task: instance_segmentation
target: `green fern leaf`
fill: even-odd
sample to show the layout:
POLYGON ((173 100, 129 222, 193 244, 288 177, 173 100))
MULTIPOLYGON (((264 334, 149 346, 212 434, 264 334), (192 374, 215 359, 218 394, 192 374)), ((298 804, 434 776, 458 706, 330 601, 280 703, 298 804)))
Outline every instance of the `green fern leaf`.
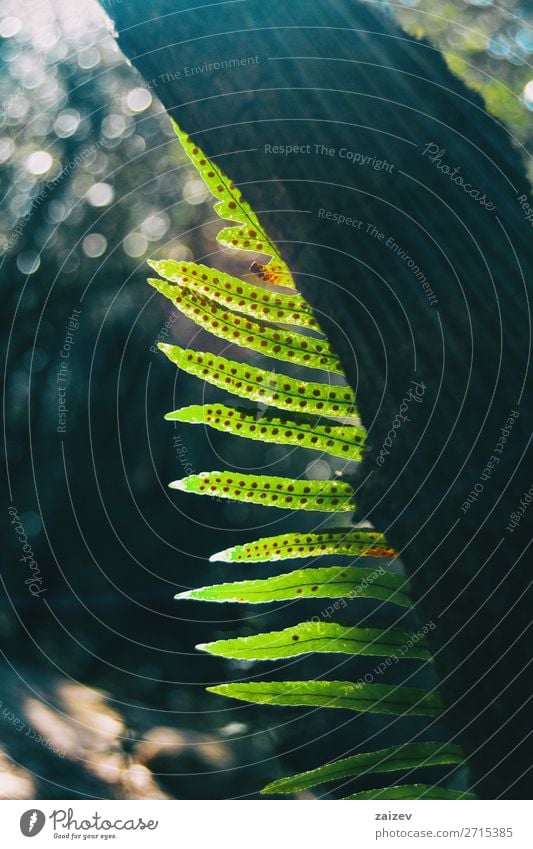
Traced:
POLYGON ((285 418, 276 417, 263 413, 259 410, 244 410, 217 404, 211 405, 193 405, 167 414, 165 418, 169 420, 195 424, 206 424, 220 431, 264 442, 298 446, 323 452, 350 460, 359 460, 362 455, 366 432, 361 428, 337 425, 334 421, 327 424, 313 425, 309 420, 295 421, 285 418))
POLYGON ((409 784, 364 791, 345 797, 346 800, 370 800, 374 799, 395 800, 416 800, 420 799, 427 800, 474 800, 478 798, 475 795, 468 792, 444 788, 438 785, 416 784, 409 784))
POLYGON ((315 330, 319 329, 307 302, 298 294, 287 295, 269 291, 262 287, 253 285, 217 269, 191 262, 169 260, 155 261, 149 259, 148 263, 159 275, 167 280, 178 284, 218 303, 226 308, 239 313, 271 322, 295 325, 315 330))
POLYGON ((394 629, 348 627, 339 623, 308 621, 282 630, 231 639, 226 639, 197 645, 196 648, 221 657, 244 660, 271 660, 295 656, 312 652, 323 653, 342 653, 352 655, 390 657, 397 659, 411 659, 428 660, 430 655, 425 645, 410 632, 394 629))
POLYGON ((324 415, 330 417, 357 417, 354 395, 349 388, 302 381, 285 375, 267 371, 208 353, 188 350, 160 342, 157 347, 176 365, 183 370, 235 395, 288 411, 293 411, 324 415))
MULTIPOLYGON (((206 353, 160 344, 167 357, 181 369, 223 390, 262 405, 262 409, 240 409, 219 404, 195 405, 166 414, 167 420, 208 425, 216 429, 257 440, 314 449, 350 460, 360 460, 366 435, 358 421, 353 392, 347 387, 306 382, 206 353), (262 411, 270 407, 281 411, 280 415, 262 411)), ((345 375, 326 338, 292 331, 292 326, 320 332, 309 306, 299 294, 277 294, 214 269, 193 263, 167 260, 148 262, 164 279, 148 281, 185 315, 224 341, 297 365, 345 375)), ((277 631, 201 644, 197 647, 211 654, 241 660, 276 660, 314 652, 422 660, 431 659, 425 643, 405 630, 347 626, 328 621, 310 621, 277 631)), ((210 692, 254 703, 335 708, 390 715, 438 717, 442 711, 440 695, 416 688, 319 679, 308 681, 256 682, 228 684, 208 688, 210 692)), ((411 607, 408 583, 403 577, 383 570, 341 566, 304 569, 262 580, 221 584, 177 594, 176 598, 263 603, 296 598, 368 597, 411 607)), ((344 481, 315 481, 213 471, 190 476, 169 485, 180 490, 280 508, 337 512, 354 510, 352 488, 344 481)), ((216 199, 216 214, 233 223, 216 237, 222 245, 271 256, 264 266, 254 260, 250 270, 265 282, 296 289, 291 273, 246 200, 218 166, 173 122, 184 150, 216 199)), ((261 562, 326 555, 396 557, 382 534, 367 529, 339 528, 318 533, 277 535, 228 549, 212 556, 210 561, 261 562)), ((379 752, 359 754, 268 785, 265 793, 288 793, 337 779, 363 774, 462 762, 460 748, 439 743, 406 744, 379 752)), ((460 792, 422 784, 406 785, 355 794, 348 798, 464 798, 460 792)))
POLYGON ((342 365, 325 340, 306 336, 295 332, 258 323, 245 316, 241 316, 206 298, 174 284, 157 278, 149 278, 147 282, 171 300, 182 313, 200 326, 214 335, 241 347, 259 352, 269 357, 302 366, 343 374, 342 365))
POLYGON ((272 242, 249 205, 240 192, 225 174, 219 166, 212 162, 191 138, 173 121, 173 126, 185 152, 211 192, 218 201, 213 208, 221 218, 234 222, 239 226, 225 228, 218 234, 217 241, 226 246, 268 255, 272 257, 271 261, 264 266, 259 266, 262 272, 272 283, 294 289, 295 285, 291 273, 282 258, 276 245, 272 242))
POLYGON ((296 480, 289 478, 211 471, 189 476, 171 483, 170 487, 181 491, 204 495, 208 495, 287 509, 297 509, 330 512, 351 511, 355 508, 352 501, 353 491, 349 485, 341 482, 296 480))
POLYGON ((393 558, 397 554, 387 543, 383 534, 365 529, 340 528, 320 533, 291 533, 274 536, 235 546, 214 554, 210 558, 210 562, 266 562, 333 554, 338 555, 384 557, 393 558))
POLYGON ((210 692, 244 701, 255 703, 288 706, 312 706, 344 709, 382 714, 402 715, 417 715, 435 717, 442 712, 442 701, 438 695, 421 689, 377 684, 367 684, 345 681, 303 680, 305 681, 283 681, 240 683, 225 684, 207 688, 210 692))
POLYGON ((407 579, 394 573, 358 567, 339 567, 335 566, 297 570, 265 579, 225 583, 186 591, 176 595, 175 599, 186 599, 216 602, 234 602, 258 604, 297 598, 371 598, 393 603, 405 607, 412 607, 407 579))
POLYGON ((332 781, 363 775, 416 769, 426 767, 459 764, 463 763, 463 756, 458 746, 441 742, 422 742, 404 744, 377 751, 360 753, 325 765, 312 770, 277 780, 267 785, 261 792, 265 794, 282 794, 299 792, 332 781))

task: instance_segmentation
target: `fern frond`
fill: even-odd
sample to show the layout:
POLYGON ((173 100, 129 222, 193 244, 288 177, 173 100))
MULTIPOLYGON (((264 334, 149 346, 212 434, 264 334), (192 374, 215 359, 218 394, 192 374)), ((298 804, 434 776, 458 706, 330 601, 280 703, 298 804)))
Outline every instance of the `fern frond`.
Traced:
POLYGON ((187 423, 208 425, 216 430, 264 442, 296 446, 315 450, 348 460, 361 460, 366 432, 361 428, 342 426, 334 422, 316 425, 302 417, 301 422, 267 414, 258 409, 252 411, 228 407, 221 404, 194 405, 166 414, 165 419, 187 423))
POLYGON ((229 472, 207 471, 195 475, 191 475, 168 484, 172 488, 201 495, 208 495, 287 509, 298 509, 328 512, 351 511, 355 508, 352 501, 353 491, 348 484, 331 481, 301 480, 272 476, 262 476, 246 474, 237 474, 229 472))
POLYGON ((375 531, 364 529, 341 528, 319 533, 294 533, 278 535, 235 546, 214 554, 210 558, 210 562, 265 562, 332 554, 337 555, 382 557, 394 558, 397 554, 387 543, 383 534, 375 531))
POLYGON ((436 717, 442 712, 442 702, 438 694, 415 688, 376 684, 368 684, 344 681, 304 680, 302 681, 281 681, 238 683, 225 684, 206 688, 211 692, 228 697, 254 703, 288 706, 310 706, 345 709, 381 714, 403 715, 417 715, 431 717, 436 717))
POLYGON ((191 262, 168 260, 157 261, 149 260, 148 264, 162 277, 169 281, 183 286, 218 303, 228 309, 253 317, 276 323, 295 325, 318 331, 318 325, 307 302, 299 295, 295 293, 290 295, 269 291, 262 287, 253 285, 217 269, 191 262))
MULTIPOLYGON (((360 460, 367 434, 360 425, 353 392, 349 387, 304 381, 211 354, 160 343, 159 347, 176 366, 224 391, 260 405, 243 409, 216 403, 189 406, 167 414, 166 420, 207 425, 217 430, 265 442, 304 447, 349 460, 360 460)), ((222 340, 298 366, 326 370, 345 377, 342 366, 323 334, 306 301, 298 293, 281 294, 238 279, 224 272, 190 262, 167 260, 148 262, 163 279, 150 279, 150 284, 169 299, 185 315, 222 340), (294 332, 293 325, 312 333, 294 332)), ((329 621, 329 614, 280 630, 200 644, 196 647, 212 655, 239 660, 277 660, 315 652, 426 661, 432 659, 426 644, 417 634, 394 628, 348 626, 329 621)), ((412 608, 408 581, 400 574, 353 565, 300 569, 265 579, 226 583, 180 592, 175 598, 259 604, 302 598, 369 598, 412 608)), ((252 703, 342 709, 397 716, 439 717, 444 706, 437 692, 396 685, 322 680, 251 682, 209 686, 209 692, 252 703)), ((214 471, 191 475, 169 485, 175 489, 279 508, 332 512, 353 511, 353 489, 344 479, 313 481, 270 476, 214 471)), ((235 185, 175 123, 174 128, 185 152, 216 199, 216 214, 233 223, 220 231, 217 238, 223 245, 272 257, 265 265, 254 261, 249 269, 264 282, 295 289, 294 280, 280 253, 235 185)), ((397 557, 382 533, 365 528, 343 527, 308 533, 286 533, 235 546, 210 556, 211 562, 258 563, 328 555, 380 558, 397 557)), ((328 782, 370 774, 461 764, 463 759, 459 746, 438 742, 404 744, 376 752, 361 753, 267 785, 263 793, 293 793, 328 782)), ((347 798, 355 799, 474 798, 469 794, 424 783, 362 791, 347 798)))
POLYGON ((180 286, 158 278, 149 278, 148 283, 168 298, 183 314, 214 335, 238 346, 259 352, 269 357, 301 366, 343 374, 342 366, 339 360, 325 340, 306 336, 296 332, 259 323, 226 309, 217 303, 180 286))
POLYGON ((464 760, 460 748, 456 745, 440 742, 419 742, 404 744, 381 750, 361 753, 329 763, 315 769, 277 780, 269 784, 261 792, 265 794, 274 794, 296 793, 332 781, 371 774, 409 770, 425 767, 460 764, 464 760))
POLYGON ((178 346, 159 343, 158 348, 176 365, 184 371, 198 377, 215 386, 242 398, 246 398, 283 410, 323 415, 329 417, 357 418, 357 413, 353 392, 348 387, 330 386, 325 384, 302 381, 283 374, 267 371, 208 353, 183 349, 178 346))
POLYGON ((266 265, 261 267, 272 282, 291 289, 295 288, 294 280, 277 247, 269 237, 249 205, 240 192, 219 166, 209 159, 196 143, 173 121, 173 126, 185 152, 208 188, 217 200, 214 209, 221 218, 234 222, 237 226, 224 228, 217 236, 217 240, 225 246, 268 255, 273 258, 266 265))
POLYGON ((221 657, 244 660, 271 660, 295 656, 312 652, 325 653, 342 653, 350 655, 392 657, 399 659, 413 659, 428 660, 430 655, 422 640, 417 640, 416 635, 406 631, 395 629, 349 627, 334 622, 308 621, 282 630, 231 639, 226 639, 197 645, 196 648, 221 657))
POLYGON ((407 579, 394 573, 360 567, 332 567, 301 569, 268 578, 248 581, 231 582, 194 589, 177 594, 174 598, 220 602, 235 602, 257 604, 300 598, 370 598, 388 602, 408 608, 412 606, 407 579))

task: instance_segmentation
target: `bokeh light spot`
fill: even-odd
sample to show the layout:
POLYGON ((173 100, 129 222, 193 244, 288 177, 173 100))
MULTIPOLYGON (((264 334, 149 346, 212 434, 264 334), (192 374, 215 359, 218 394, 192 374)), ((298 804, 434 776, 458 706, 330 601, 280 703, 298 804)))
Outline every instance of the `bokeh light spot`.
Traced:
POLYGON ((112 202, 114 197, 114 192, 112 186, 107 183, 101 182, 94 184, 88 191, 86 196, 89 203, 95 207, 102 207, 106 206, 112 202))
POLYGON ((123 249, 126 254, 131 257, 134 258, 142 256, 148 250, 148 240, 144 234, 136 232, 132 232, 125 237, 123 241, 123 249))
POLYGON ((85 237, 82 244, 83 251, 88 258, 97 258, 103 255, 107 248, 107 240, 101 233, 94 233, 85 237))
POLYGON ((80 122, 80 113, 76 110, 68 109, 59 114, 54 124, 54 129, 58 137, 63 138, 67 138, 73 135, 78 129, 80 122))
POLYGON ((29 275, 35 273, 38 269, 40 265, 40 256, 34 251, 30 250, 21 252, 17 257, 17 267, 20 272, 25 275, 29 275))
POLYGON ((152 102, 152 96, 149 90, 145 88, 138 87, 130 91, 127 96, 126 100, 128 108, 133 112, 136 113, 144 111, 149 108, 152 102))
POLYGON ((47 151, 37 151, 29 155, 26 161, 26 167, 29 172, 35 175, 42 175, 49 171, 53 163, 53 158, 47 151))
POLYGON ((0 36, 4 38, 8 38, 12 37, 18 33, 21 26, 21 22, 19 18, 13 16, 9 16, 0 20, 0 36))
POLYGON ((525 85, 523 92, 523 97, 525 105, 530 109, 533 110, 533 79, 525 85))

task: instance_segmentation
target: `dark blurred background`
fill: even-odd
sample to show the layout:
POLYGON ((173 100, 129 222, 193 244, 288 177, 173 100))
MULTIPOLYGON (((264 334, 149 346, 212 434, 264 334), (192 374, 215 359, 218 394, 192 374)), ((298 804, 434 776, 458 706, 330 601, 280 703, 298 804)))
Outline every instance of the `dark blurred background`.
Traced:
MULTIPOLYGON (((178 371, 154 348, 157 340, 219 351, 224 348, 177 314, 146 283, 148 257, 194 259, 243 275, 250 262, 220 248, 214 238, 219 227, 208 192, 186 160, 157 98, 118 52, 108 21, 95 0, 0 0, 0 156, 1 172, 0 251, 5 430, 2 583, 0 606, 0 798, 205 798, 252 797, 269 780, 372 744, 378 730, 380 747, 426 730, 425 721, 398 722, 335 711, 289 711, 227 702, 204 692, 207 685, 240 677, 360 677, 370 666, 354 659, 302 658, 281 666, 225 662, 194 651, 194 644, 226 635, 273 629, 318 614, 328 604, 289 605, 254 608, 174 602, 175 591, 251 574, 208 565, 206 558, 215 551, 259 536, 312 527, 314 518, 185 496, 167 489, 168 481, 205 469, 230 467, 285 475, 332 476, 336 464, 311 452, 248 443, 215 433, 162 421, 167 411, 219 395, 178 371)), ((531 151, 533 96, 533 11, 526 2, 407 1, 390 9, 410 32, 427 35, 447 56, 450 67, 483 93, 491 110, 512 129, 518 147, 531 151)), ((342 622, 360 621, 373 611, 369 601, 342 610, 342 622)), ((428 684, 430 672, 413 669, 412 686, 428 684)), ((381 608, 380 621, 394 621, 398 611, 381 608)), ((259 565, 262 576, 277 570, 259 565)))

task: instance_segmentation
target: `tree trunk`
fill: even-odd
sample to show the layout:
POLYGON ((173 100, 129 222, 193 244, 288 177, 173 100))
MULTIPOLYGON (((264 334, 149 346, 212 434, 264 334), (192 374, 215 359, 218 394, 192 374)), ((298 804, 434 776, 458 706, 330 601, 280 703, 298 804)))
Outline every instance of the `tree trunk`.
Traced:
POLYGON ((280 248, 343 362, 368 433, 368 449, 356 483, 357 518, 369 518, 402 554, 423 622, 435 622, 430 638, 446 708, 445 721, 466 751, 475 792, 482 797, 531 798, 533 765, 530 541, 533 510, 523 496, 533 484, 531 440, 532 383, 528 365, 531 340, 532 221, 527 220, 528 185, 520 155, 505 128, 485 111, 480 98, 451 74, 441 55, 426 42, 413 40, 374 8, 349 0, 254 0, 218 3, 196 0, 192 12, 183 1, 159 0, 149 3, 103 1, 117 28, 119 45, 179 124, 215 159, 241 188, 280 248))

